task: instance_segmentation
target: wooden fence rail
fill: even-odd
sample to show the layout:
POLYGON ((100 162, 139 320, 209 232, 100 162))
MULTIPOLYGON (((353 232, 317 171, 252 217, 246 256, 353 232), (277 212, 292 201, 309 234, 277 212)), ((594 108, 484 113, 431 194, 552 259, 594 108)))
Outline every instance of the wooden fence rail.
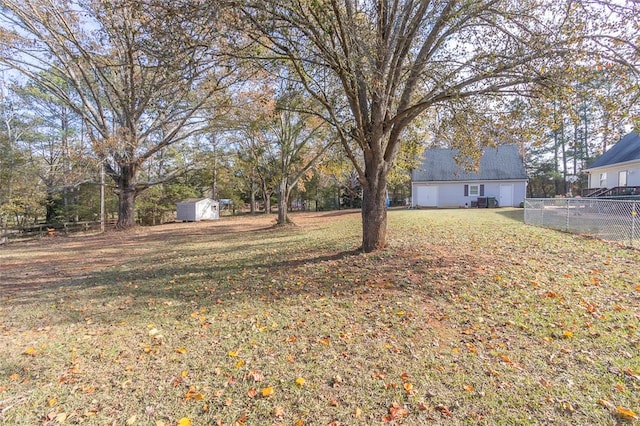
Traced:
POLYGON ((68 235, 72 233, 89 232, 99 232, 101 228, 99 220, 98 222, 73 222, 50 224, 38 224, 15 227, 9 227, 0 229, 0 244, 6 244, 12 241, 18 241, 41 238, 45 236, 68 235))

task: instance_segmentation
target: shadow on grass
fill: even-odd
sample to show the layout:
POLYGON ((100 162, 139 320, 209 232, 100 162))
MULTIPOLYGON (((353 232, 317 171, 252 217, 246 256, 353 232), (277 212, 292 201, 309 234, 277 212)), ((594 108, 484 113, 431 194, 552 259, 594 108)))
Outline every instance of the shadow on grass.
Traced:
POLYGON ((402 278, 402 269, 408 258, 394 257, 393 265, 382 264, 376 255, 366 255, 357 250, 325 251, 308 248, 296 252, 297 239, 284 244, 280 241, 272 241, 261 231, 252 231, 247 234, 262 239, 255 244, 237 243, 227 249, 228 253, 242 253, 260 247, 262 252, 216 262, 216 255, 204 255, 195 249, 181 252, 181 256, 191 259, 181 264, 167 261, 166 253, 156 252, 133 259, 128 264, 92 272, 86 277, 64 279, 56 283, 51 281, 26 289, 17 288, 2 302, 15 306, 37 305, 38 310, 54 306, 55 311, 46 315, 46 320, 52 325, 79 323, 87 316, 104 324, 114 323, 150 315, 149 310, 160 307, 171 316, 186 316, 194 309, 232 309, 237 305, 251 305, 252 301, 275 303, 285 303, 291 298, 345 297, 377 291, 405 291, 409 289, 433 296, 440 293, 433 282, 417 288, 402 278), (261 253, 279 249, 279 259, 261 253))
MULTIPOLYGON (((17 310, 32 311, 23 315, 40 318, 54 324, 81 323, 86 315, 107 324, 150 314, 148 310, 160 307, 171 315, 184 315, 197 308, 229 309, 238 305, 249 306, 256 300, 285 304, 290 297, 316 298, 326 296, 347 297, 357 294, 376 292, 413 291, 432 297, 449 293, 454 290, 451 279, 454 266, 420 248, 414 251, 367 254, 345 247, 345 238, 354 230, 327 231, 323 228, 314 233, 298 228, 273 229, 263 219, 245 225, 241 222, 166 227, 154 235, 127 235, 119 234, 84 240, 76 246, 58 247, 66 263, 57 270, 48 268, 47 259, 56 247, 46 247, 34 260, 34 269, 27 272, 14 269, 0 278, 0 302, 17 310)), ((333 217, 353 215, 353 211, 316 213, 333 217)), ((473 260, 459 259, 466 267, 473 268, 473 260)))
POLYGON ((516 221, 520 223, 524 223, 524 209, 520 209, 506 210, 500 209, 496 211, 497 214, 503 217, 516 221))

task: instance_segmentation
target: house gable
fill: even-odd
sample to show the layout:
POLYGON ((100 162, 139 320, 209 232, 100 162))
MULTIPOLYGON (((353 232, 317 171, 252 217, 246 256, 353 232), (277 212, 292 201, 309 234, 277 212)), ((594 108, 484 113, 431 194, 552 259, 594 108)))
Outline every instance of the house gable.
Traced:
POLYGON ((478 203, 481 198, 494 198, 499 201, 499 206, 516 206, 525 199, 527 177, 522 158, 516 145, 501 145, 494 148, 484 148, 477 172, 466 170, 464 166, 455 161, 459 151, 450 149, 432 149, 426 151, 421 166, 412 172, 412 207, 468 207, 478 203))
POLYGON ((456 163, 456 156, 460 151, 453 149, 431 149, 426 151, 421 166, 413 171, 412 178, 413 182, 442 182, 447 181, 451 182, 476 181, 517 180, 526 180, 527 177, 522 158, 519 153, 516 145, 501 145, 494 148, 485 148, 479 163, 479 167, 477 172, 465 170, 464 165, 456 163))
POLYGON ((640 161, 640 135, 634 131, 626 135, 607 151, 592 163, 586 170, 602 168, 619 164, 640 161))

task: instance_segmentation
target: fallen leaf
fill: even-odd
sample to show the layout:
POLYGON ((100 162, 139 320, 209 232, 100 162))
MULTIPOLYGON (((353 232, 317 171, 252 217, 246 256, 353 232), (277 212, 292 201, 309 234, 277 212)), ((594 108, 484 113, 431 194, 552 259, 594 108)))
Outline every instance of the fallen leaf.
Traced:
POLYGON ((23 354, 31 356, 35 356, 37 355, 37 351, 35 348, 31 347, 27 348, 23 353, 23 354))
POLYGON ((403 386, 405 390, 408 394, 411 394, 413 390, 413 386, 412 384, 407 382, 406 384, 405 382, 403 386))
POLYGON ((205 399, 203 394, 196 391, 195 388, 191 387, 187 392, 185 395, 185 399, 188 400, 192 399, 198 401, 205 399))
POLYGON ((246 374, 245 379, 249 379, 255 382, 261 382, 264 380, 264 376, 261 371, 255 370, 246 374))
POLYGON ((177 426, 191 426, 192 424, 192 420, 186 417, 183 417, 178 421, 177 426))
POLYGON ((443 415, 447 417, 451 416, 452 414, 452 412, 445 406, 441 404, 436 406, 436 410, 440 412, 443 415))
POLYGON ((337 375, 332 378, 332 382, 331 383, 333 388, 339 387, 343 382, 343 378, 339 375, 337 375))
POLYGON ((573 413, 575 410, 573 406, 570 402, 564 401, 561 404, 562 409, 565 411, 569 413, 573 413))
POLYGON ((186 353, 186 349, 182 347, 180 348, 176 348, 175 351, 177 353, 182 354, 186 353))
POLYGON ((397 403, 393 403, 391 407, 388 410, 388 414, 383 417, 383 422, 388 423, 406 416, 409 414, 409 411, 405 408, 401 406, 397 403))
POLYGON ((272 415, 276 417, 283 417, 285 414, 283 407, 279 406, 275 406, 272 411, 272 415))
POLYGON ((296 384, 301 387, 305 384, 306 380, 302 377, 298 377, 295 381, 296 384))
POLYGON ((606 400, 602 399, 601 398, 598 402, 598 404, 610 410, 614 410, 615 408, 615 406, 610 402, 606 400))
POLYGON ((57 403, 57 399, 53 398, 48 401, 48 403, 49 407, 53 407, 57 403))
POLYGON ((616 412, 617 416, 625 420, 636 420, 638 419, 638 415, 633 411, 628 409, 621 406, 616 407, 616 412))
POLYGON ((267 397, 273 394, 274 390, 273 387, 266 387, 261 390, 261 394, 263 397, 267 397))

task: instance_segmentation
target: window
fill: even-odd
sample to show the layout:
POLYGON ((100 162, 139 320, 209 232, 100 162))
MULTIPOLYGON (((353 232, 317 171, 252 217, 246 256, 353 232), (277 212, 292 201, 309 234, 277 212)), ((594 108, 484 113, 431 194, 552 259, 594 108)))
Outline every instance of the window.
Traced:
POLYGON ((464 187, 464 195, 465 197, 470 196, 484 196, 485 189, 484 191, 485 184, 472 184, 474 185, 465 184, 464 187))
POLYGON ((600 173, 600 176, 599 187, 603 188, 606 187, 607 181, 607 174, 606 172, 604 173, 600 173))
POLYGON ((622 186, 627 186, 627 176, 628 172, 626 170, 624 171, 620 171, 618 174, 618 186, 624 187, 622 186))

